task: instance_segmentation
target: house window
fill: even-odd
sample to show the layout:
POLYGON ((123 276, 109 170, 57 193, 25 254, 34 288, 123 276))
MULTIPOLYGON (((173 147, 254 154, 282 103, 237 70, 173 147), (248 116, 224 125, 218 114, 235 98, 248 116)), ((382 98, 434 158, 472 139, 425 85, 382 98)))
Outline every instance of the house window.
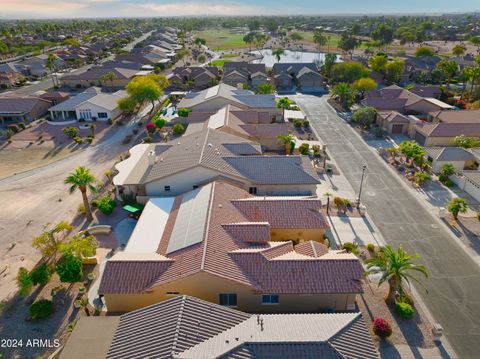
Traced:
POLYGON ((262 305, 278 305, 279 303, 279 295, 277 294, 268 294, 266 295, 262 295, 262 305))
POLYGON ((257 187, 249 187, 249 193, 252 194, 257 194, 257 187))
POLYGON ((166 296, 176 296, 180 295, 180 292, 166 292, 166 296))
POLYGON ((108 118, 108 113, 106 112, 98 112, 98 117, 99 119, 104 118, 102 119, 107 118, 108 118))
POLYGON ((237 294, 231 293, 227 293, 229 294, 219 294, 219 304, 225 306, 232 307, 236 307, 237 305, 237 294))
POLYGON ((171 191, 171 186, 164 186, 164 190, 167 191, 171 191))
POLYGON ((198 189, 199 186, 197 185, 193 185, 193 190, 198 189))

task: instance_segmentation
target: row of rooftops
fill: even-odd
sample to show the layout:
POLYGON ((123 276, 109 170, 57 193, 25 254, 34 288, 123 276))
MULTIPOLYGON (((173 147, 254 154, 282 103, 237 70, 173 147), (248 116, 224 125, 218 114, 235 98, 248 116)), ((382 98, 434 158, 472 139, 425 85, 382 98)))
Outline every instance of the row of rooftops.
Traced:
POLYGON ((150 357, 161 358, 289 358, 308 358, 319 357, 324 358, 375 359, 379 357, 369 332, 360 313, 316 314, 250 314, 187 296, 179 296, 166 301, 119 316, 93 317, 81 317, 61 354, 60 359, 100 358, 117 359, 150 357))

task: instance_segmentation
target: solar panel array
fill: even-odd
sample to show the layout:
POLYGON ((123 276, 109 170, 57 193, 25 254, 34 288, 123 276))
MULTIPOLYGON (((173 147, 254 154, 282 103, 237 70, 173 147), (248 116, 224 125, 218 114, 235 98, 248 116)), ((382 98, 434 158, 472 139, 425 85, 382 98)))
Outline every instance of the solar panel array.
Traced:
POLYGON ((185 248, 203 241, 207 219, 209 206, 209 201, 213 185, 209 184, 198 189, 187 193, 183 197, 172 232, 167 249, 167 254, 185 248))

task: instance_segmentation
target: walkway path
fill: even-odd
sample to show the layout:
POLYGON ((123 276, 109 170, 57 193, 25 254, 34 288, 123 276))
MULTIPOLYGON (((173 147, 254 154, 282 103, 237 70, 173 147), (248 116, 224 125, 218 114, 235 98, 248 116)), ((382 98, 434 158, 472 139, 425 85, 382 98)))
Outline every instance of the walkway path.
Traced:
POLYGON ((424 206, 421 200, 415 197, 369 146, 365 144, 349 125, 344 122, 327 103, 327 97, 321 98, 299 94, 295 99, 309 119, 311 124, 326 145, 329 152, 354 189, 358 189, 360 181, 362 164, 366 164, 368 168, 362 198, 371 217, 387 242, 395 247, 402 245, 407 252, 421 254, 421 261, 429 268, 430 277, 424 281, 427 291, 420 287, 418 289, 420 295, 435 318, 444 328, 449 341, 460 358, 470 359, 479 358, 480 349, 480 268, 464 250, 457 243, 452 236, 424 206))

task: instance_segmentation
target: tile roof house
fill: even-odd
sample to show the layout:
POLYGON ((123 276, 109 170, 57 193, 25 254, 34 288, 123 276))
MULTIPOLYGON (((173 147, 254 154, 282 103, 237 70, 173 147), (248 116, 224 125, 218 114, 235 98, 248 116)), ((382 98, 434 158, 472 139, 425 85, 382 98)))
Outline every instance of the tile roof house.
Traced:
POLYGON ((284 148, 283 143, 278 140, 278 136, 284 135, 288 135, 288 124, 274 116, 273 118, 268 113, 249 110, 243 110, 232 105, 227 105, 214 113, 190 113, 187 119, 189 124, 198 123, 203 123, 202 128, 211 128, 260 143, 266 150, 280 150, 284 148))
POLYGON ((100 88, 92 87, 68 99, 57 104, 49 109, 51 119, 55 121, 82 120, 94 120, 105 121, 119 117, 122 111, 119 109, 118 100, 127 96, 126 92, 122 90, 112 93, 102 93, 100 88))
POLYGON ((443 165, 448 163, 453 165, 456 171, 472 169, 476 166, 476 156, 470 150, 459 147, 424 147, 425 155, 426 159, 432 163, 432 172, 439 173, 443 165))
POLYGON ((275 96, 270 94, 264 95, 258 95, 251 91, 238 89, 223 83, 202 91, 189 93, 178 104, 177 108, 188 108, 196 112, 215 112, 228 104, 230 104, 241 109, 268 113, 273 116, 282 116, 282 109, 276 108, 275 96))
POLYGON ((286 358, 309 358, 316 357, 336 359, 375 359, 379 357, 361 313, 315 314, 250 314, 187 296, 179 296, 169 300, 119 316, 93 317, 81 317, 61 354, 59 359, 82 359, 86 357, 93 359, 122 359, 151 357, 160 358, 286 358), (97 330, 105 327, 104 332, 97 330))
POLYGON ((307 156, 263 156, 261 146, 255 142, 210 128, 203 130, 163 144, 140 144, 131 149, 131 156, 115 166, 119 172, 113 180, 119 192, 125 195, 136 195, 139 201, 142 197, 169 196, 181 194, 217 178, 226 179, 242 186, 253 193, 269 195, 308 195, 316 193, 316 187, 320 180, 307 156))
POLYGON ((260 84, 268 83, 268 78, 266 70, 265 64, 255 64, 244 62, 226 62, 223 67, 223 71, 222 82, 229 85, 237 87, 240 83, 240 85, 246 84, 252 88, 256 88, 260 84))
POLYGON ((430 119, 430 113, 432 113, 454 108, 453 107, 433 97, 421 97, 426 94, 428 96, 437 94, 432 90, 418 89, 414 92, 405 89, 396 85, 392 85, 382 89, 373 91, 367 92, 365 98, 362 102, 365 106, 373 107, 380 111, 396 111, 402 114, 413 115, 420 115, 430 119))
POLYGON ((443 111, 433 114, 431 122, 425 122, 417 121, 413 128, 413 137, 420 145, 427 146, 449 146, 452 139, 457 136, 464 135, 475 137, 480 137, 480 110, 454 110, 452 111, 443 111))
POLYGON ((46 114, 48 109, 53 104, 49 101, 36 96, 15 94, 7 94, 9 95, 0 96, 0 123, 4 124, 7 123, 30 122, 40 118, 46 114))
POLYGON ((120 89, 124 88, 138 72, 138 70, 129 68, 109 67, 102 66, 93 68, 79 74, 71 74, 62 76, 60 80, 62 85, 70 88, 81 87, 87 88, 93 86, 103 86, 111 88, 120 89), (111 71, 116 77, 111 81, 104 83, 101 78, 106 74, 111 71))
POLYGON ((170 84, 173 89, 195 89, 197 90, 204 89, 217 84, 219 79, 219 72, 217 67, 213 66, 199 67, 192 67, 178 67, 174 68, 172 75, 169 79, 170 84))
POLYGON ((191 295, 211 302, 235 307, 250 312, 300 312, 332 309, 339 310, 350 310, 355 308, 355 295, 362 292, 360 281, 364 272, 357 256, 341 251, 330 251, 323 243, 323 234, 328 225, 321 211, 321 201, 315 197, 255 197, 240 188, 223 181, 217 181, 174 198, 156 198, 148 202, 124 251, 113 256, 107 261, 101 280, 99 292, 104 298, 109 311, 127 311, 166 300, 173 294, 191 295), (267 295, 275 295, 274 303, 265 303, 267 295))
POLYGON ((390 134, 396 134, 407 133, 411 122, 412 122, 410 118, 396 111, 381 111, 377 113, 377 117, 376 121, 378 125, 384 129, 390 134))
POLYGON ((304 91, 309 91, 322 92, 325 90, 324 85, 325 78, 318 72, 317 66, 313 63, 276 63, 273 67, 275 82, 277 89, 289 90, 294 88, 304 91))

